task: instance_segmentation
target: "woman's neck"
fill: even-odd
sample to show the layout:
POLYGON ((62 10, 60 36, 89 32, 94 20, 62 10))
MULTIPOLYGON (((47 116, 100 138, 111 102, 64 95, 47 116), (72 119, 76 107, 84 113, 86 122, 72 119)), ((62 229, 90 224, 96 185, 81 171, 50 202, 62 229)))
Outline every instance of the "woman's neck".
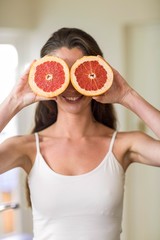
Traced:
POLYGON ((65 137, 72 138, 80 138, 86 136, 92 135, 95 131, 95 129, 97 125, 97 123, 91 113, 85 114, 75 114, 67 113, 63 114, 59 113, 58 116, 56 123, 53 125, 54 129, 54 132, 65 137))

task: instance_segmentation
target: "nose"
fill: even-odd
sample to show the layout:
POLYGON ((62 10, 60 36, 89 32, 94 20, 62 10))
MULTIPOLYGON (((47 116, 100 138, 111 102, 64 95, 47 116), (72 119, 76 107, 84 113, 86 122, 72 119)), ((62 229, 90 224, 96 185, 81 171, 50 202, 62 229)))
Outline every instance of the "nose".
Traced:
POLYGON ((76 90, 73 86, 71 82, 70 82, 66 90, 72 91, 76 91, 76 90))
POLYGON ((70 82, 68 86, 64 92, 64 94, 69 95, 76 95, 74 94, 79 95, 80 94, 73 86, 71 82, 70 82))

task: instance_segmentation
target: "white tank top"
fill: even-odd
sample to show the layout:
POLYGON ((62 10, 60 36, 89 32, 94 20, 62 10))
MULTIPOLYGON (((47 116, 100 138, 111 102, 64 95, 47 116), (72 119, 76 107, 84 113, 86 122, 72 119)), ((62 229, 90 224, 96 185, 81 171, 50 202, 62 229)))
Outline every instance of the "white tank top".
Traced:
POLYGON ((29 175, 28 180, 31 196, 33 215, 33 224, 34 240, 120 240, 123 201, 124 185, 124 172, 122 167, 113 154, 112 149, 115 140, 116 132, 114 132, 110 145, 109 150, 105 157, 97 167, 89 172, 84 174, 73 176, 67 176, 56 173, 48 166, 40 152, 38 133, 35 134, 36 138, 37 153, 35 162, 29 175))

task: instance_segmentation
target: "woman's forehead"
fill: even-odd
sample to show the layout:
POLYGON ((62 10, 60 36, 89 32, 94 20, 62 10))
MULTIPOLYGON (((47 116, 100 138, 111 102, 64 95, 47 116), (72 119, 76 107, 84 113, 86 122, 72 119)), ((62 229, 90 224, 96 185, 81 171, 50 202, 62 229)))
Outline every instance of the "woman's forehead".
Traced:
POLYGON ((63 48, 60 48, 56 50, 55 49, 53 53, 52 53, 53 55, 58 57, 62 59, 66 62, 69 67, 70 67, 74 64, 76 60, 84 56, 84 55, 81 49, 74 47, 76 48, 72 48, 70 49, 66 47, 61 47, 63 48))

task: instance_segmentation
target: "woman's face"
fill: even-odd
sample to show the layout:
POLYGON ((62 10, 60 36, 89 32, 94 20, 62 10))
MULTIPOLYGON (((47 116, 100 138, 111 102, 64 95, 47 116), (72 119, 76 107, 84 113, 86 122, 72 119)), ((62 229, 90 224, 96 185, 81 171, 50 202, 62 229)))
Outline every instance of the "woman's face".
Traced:
MULTIPOLYGON (((91 98, 92 97, 85 97, 74 88, 71 83, 70 83, 66 90, 61 94, 58 96, 56 101, 58 105, 58 108, 60 108, 68 112, 77 113, 80 111, 84 110, 86 107, 90 106, 91 98)), ((69 68, 70 69, 77 59, 82 58, 84 55, 82 51, 78 48, 75 48, 69 49, 65 47, 62 47, 62 48, 55 50, 52 54, 64 60, 67 64, 69 68)))

